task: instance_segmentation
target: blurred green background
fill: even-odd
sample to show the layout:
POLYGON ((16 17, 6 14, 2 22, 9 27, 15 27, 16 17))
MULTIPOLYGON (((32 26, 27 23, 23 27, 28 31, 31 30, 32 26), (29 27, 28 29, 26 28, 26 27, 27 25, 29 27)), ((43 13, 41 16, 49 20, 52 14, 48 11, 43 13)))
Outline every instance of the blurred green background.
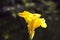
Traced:
POLYGON ((0 0, 0 40, 28 40, 29 36, 28 34, 27 25, 24 19, 18 16, 17 13, 19 12, 23 12, 25 10, 29 11, 29 12, 42 14, 42 18, 43 16, 46 20, 47 25, 48 25, 46 29, 39 27, 41 28, 38 28, 35 30, 36 32, 34 37, 33 40, 60 40, 60 1, 58 0, 0 0))

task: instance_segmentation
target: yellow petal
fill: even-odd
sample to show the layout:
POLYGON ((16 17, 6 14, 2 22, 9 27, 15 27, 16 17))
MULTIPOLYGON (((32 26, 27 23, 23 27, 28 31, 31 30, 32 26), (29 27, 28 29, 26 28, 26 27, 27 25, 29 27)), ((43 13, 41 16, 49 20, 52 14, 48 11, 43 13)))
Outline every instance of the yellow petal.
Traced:
POLYGON ((39 20, 39 18, 35 18, 32 23, 34 24, 32 26, 33 30, 34 30, 40 26, 41 24, 39 20))
POLYGON ((17 14, 21 17, 29 17, 27 16, 31 15, 31 13, 27 11, 25 11, 17 14))
POLYGON ((47 26, 46 22, 45 24, 45 19, 44 18, 40 18, 41 26, 42 28, 46 28, 47 26))
POLYGON ((44 18, 40 18, 41 16, 41 14, 37 14, 37 13, 32 14, 31 12, 25 11, 17 14, 19 15, 19 16, 24 18, 27 24, 29 34, 31 39, 33 39, 35 33, 35 29, 41 26, 42 28, 46 28, 47 26, 46 22, 45 24, 45 19, 44 18))
POLYGON ((30 38, 33 39, 35 32, 36 31, 32 31, 30 35, 30 38))
POLYGON ((41 14, 35 13, 34 12, 33 16, 40 17, 41 17, 41 14))

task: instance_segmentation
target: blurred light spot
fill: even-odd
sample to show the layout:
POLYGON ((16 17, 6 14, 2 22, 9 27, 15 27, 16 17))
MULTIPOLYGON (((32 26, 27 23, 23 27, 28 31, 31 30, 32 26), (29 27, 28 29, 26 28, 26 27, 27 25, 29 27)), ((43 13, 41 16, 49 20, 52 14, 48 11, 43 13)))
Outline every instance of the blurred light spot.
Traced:
POLYGON ((16 8, 12 7, 11 6, 11 10, 14 10, 16 8))
POLYGON ((36 4, 32 3, 31 2, 30 6, 34 6, 36 4))
POLYGON ((25 3, 26 8, 27 7, 31 6, 35 6, 35 4, 33 3, 25 3))
POLYGON ((5 39, 8 39, 10 37, 7 35, 5 35, 5 39))
POLYGON ((28 3, 26 3, 25 6, 27 7, 31 4, 28 3))
POLYGON ((52 20, 52 17, 50 16, 47 18, 50 20, 52 20))
POLYGON ((8 12, 10 9, 8 6, 7 8, 8 12))
POLYGON ((21 5, 17 4, 17 7, 20 8, 20 6, 21 5))
POLYGON ((6 6, 4 6, 3 9, 4 12, 8 11, 6 6))
POLYGON ((54 13, 58 13, 57 9, 56 11, 55 9, 54 13))
POLYGON ((55 20, 58 21, 60 19, 57 17, 55 17, 55 20))
POLYGON ((7 33, 2 35, 4 39, 8 39, 9 37, 9 35, 7 33))
POLYGON ((37 10, 41 10, 41 8, 37 8, 37 10))
POLYGON ((16 18, 16 14, 14 13, 12 13, 12 15, 15 19, 16 18))

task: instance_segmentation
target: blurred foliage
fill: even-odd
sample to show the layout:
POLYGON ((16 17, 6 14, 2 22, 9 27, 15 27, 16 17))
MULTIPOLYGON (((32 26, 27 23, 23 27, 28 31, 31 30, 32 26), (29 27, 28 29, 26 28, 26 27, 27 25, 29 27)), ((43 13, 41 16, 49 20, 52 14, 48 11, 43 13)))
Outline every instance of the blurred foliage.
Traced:
POLYGON ((36 35, 35 35, 33 40, 60 40, 59 36, 60 38, 60 30, 59 32, 60 28, 60 1, 58 0, 0 0, 0 40, 28 40, 28 34, 27 29, 27 25, 24 19, 19 17, 18 15, 17 17, 17 13, 20 12, 24 11, 25 10, 29 11, 33 13, 39 13, 43 15, 42 17, 45 17, 46 21, 48 25, 47 29, 44 29, 40 27, 41 28, 36 29, 36 35))

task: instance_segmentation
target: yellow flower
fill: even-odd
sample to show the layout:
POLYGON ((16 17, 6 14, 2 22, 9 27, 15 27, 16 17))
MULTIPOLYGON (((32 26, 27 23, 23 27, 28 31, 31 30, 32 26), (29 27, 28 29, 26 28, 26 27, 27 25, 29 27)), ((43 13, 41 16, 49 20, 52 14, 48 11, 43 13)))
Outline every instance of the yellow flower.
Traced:
POLYGON ((45 24, 45 19, 44 18, 40 18, 41 16, 41 14, 37 14, 37 13, 32 14, 31 12, 25 11, 21 13, 18 13, 19 16, 24 18, 26 22, 28 25, 27 24, 29 34, 31 39, 33 39, 35 33, 35 29, 41 26, 42 28, 46 28, 47 26, 46 22, 45 24))

